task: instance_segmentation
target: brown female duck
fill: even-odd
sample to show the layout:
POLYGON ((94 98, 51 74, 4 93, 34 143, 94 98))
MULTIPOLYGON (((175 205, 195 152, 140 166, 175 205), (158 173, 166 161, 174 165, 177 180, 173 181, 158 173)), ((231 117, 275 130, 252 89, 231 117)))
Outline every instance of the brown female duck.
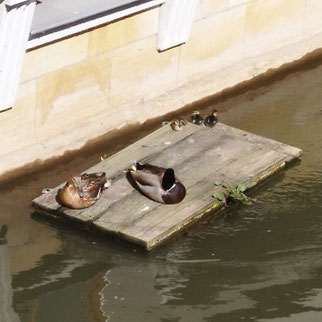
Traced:
POLYGON ((144 164, 136 162, 134 166, 129 171, 130 174, 141 192, 151 199, 160 203, 169 204, 175 204, 181 202, 184 198, 186 194, 186 190, 184 186, 176 177, 172 168, 168 168, 168 169, 152 165, 148 163, 144 164))
POLYGON ((105 172, 99 173, 93 173, 89 174, 85 173, 79 176, 73 176, 68 179, 63 188, 59 189, 57 194, 57 198, 59 203, 70 208, 76 209, 80 209, 89 207, 95 203, 101 196, 103 190, 111 185, 111 179, 107 179, 105 172))

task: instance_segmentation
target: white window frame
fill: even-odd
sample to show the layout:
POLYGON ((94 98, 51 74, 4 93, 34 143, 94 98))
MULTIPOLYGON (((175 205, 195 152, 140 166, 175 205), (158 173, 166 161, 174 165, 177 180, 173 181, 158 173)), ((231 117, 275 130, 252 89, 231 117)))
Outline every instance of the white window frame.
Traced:
POLYGON ((24 56, 26 50, 36 48, 53 42, 119 19, 161 5, 160 12, 157 39, 157 47, 158 51, 163 51, 186 42, 189 35, 195 10, 198 0, 154 0, 139 4, 135 6, 94 19, 79 23, 51 33, 45 34, 33 39, 29 40, 31 25, 36 3, 36 0, 0 0, 0 111, 8 109, 13 106, 18 88, 20 75, 24 56))
POLYGON ((30 49, 44 45, 73 35, 111 22, 131 15, 160 5, 165 3, 168 0, 153 0, 148 2, 109 14, 98 18, 83 22, 73 26, 67 27, 64 29, 55 32, 49 33, 34 39, 29 40, 28 44, 27 49, 30 49))
POLYGON ((157 48, 160 52, 168 49, 185 43, 188 39, 197 5, 198 0, 169 0, 161 6, 160 13, 158 30, 157 39, 157 48))
POLYGON ((19 80, 23 59, 27 44, 36 1, 6 0, 1 2, 0 7, 0 111, 11 108, 14 103, 16 94, 18 88, 19 80))

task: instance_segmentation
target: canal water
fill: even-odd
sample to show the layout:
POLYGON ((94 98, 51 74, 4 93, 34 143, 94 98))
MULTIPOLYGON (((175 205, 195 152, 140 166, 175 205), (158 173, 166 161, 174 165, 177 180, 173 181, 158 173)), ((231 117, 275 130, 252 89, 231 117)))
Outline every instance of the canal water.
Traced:
MULTIPOLYGON (((251 193, 256 200, 252 206, 231 205, 219 217, 210 219, 165 245, 149 253, 115 240, 96 237, 66 226, 44 221, 34 214, 29 202, 41 192, 42 187, 52 187, 64 181, 68 174, 82 171, 99 160, 99 154, 108 153, 125 145, 130 139, 126 137, 111 145, 103 144, 98 149, 59 161, 38 172, 0 185, 0 322, 43 322, 156 321, 187 322, 206 321, 227 322, 242 321, 277 322, 300 321, 313 322, 322 321, 322 95, 322 65, 292 72, 269 84, 258 86, 238 94, 209 104, 206 110, 218 109, 221 122, 304 149, 301 159, 251 193)), ((131 135, 132 141, 150 128, 131 135)))

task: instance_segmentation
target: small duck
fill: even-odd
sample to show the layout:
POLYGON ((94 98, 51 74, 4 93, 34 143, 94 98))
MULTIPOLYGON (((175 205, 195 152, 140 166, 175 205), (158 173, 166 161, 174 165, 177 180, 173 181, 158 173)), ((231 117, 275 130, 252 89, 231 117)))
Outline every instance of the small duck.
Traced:
POLYGON ((191 122, 194 124, 198 125, 202 125, 204 123, 204 119, 203 118, 198 110, 194 110, 191 115, 190 118, 191 118, 191 122))
POLYGON ((111 179, 107 179, 104 171, 99 173, 93 173, 89 174, 85 173, 79 176, 73 176, 68 179, 63 188, 59 189, 57 195, 58 202, 63 205, 73 209, 81 209, 86 208, 91 206, 100 198, 103 191, 107 188, 111 186, 111 179))
POLYGON ((175 120, 171 121, 170 125, 173 130, 177 131, 181 131, 183 128, 187 123, 183 118, 179 118, 177 119, 173 119, 175 120))
POLYGON ((212 127, 217 124, 218 120, 217 114, 217 110, 213 110, 205 119, 205 120, 204 124, 209 127, 212 127))
POLYGON ((186 194, 186 190, 184 186, 176 177, 172 168, 167 169, 146 163, 144 164, 136 162, 129 171, 130 174, 141 192, 151 199, 160 203, 167 204, 176 204, 181 202, 184 198, 186 194))

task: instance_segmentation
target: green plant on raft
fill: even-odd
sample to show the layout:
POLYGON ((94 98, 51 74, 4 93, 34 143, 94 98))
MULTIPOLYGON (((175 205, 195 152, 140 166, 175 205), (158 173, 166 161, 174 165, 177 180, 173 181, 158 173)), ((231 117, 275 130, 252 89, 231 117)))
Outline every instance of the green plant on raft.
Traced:
POLYGON ((212 194, 212 198, 213 197, 222 202, 223 202, 226 207, 227 207, 227 201, 231 199, 235 200, 247 205, 251 205, 253 203, 252 202, 251 198, 247 197, 244 192, 248 189, 256 185, 256 181, 252 181, 240 182, 234 185, 231 185, 225 182, 224 182, 217 180, 213 183, 217 186, 221 186, 225 189, 222 191, 216 191, 212 194))

